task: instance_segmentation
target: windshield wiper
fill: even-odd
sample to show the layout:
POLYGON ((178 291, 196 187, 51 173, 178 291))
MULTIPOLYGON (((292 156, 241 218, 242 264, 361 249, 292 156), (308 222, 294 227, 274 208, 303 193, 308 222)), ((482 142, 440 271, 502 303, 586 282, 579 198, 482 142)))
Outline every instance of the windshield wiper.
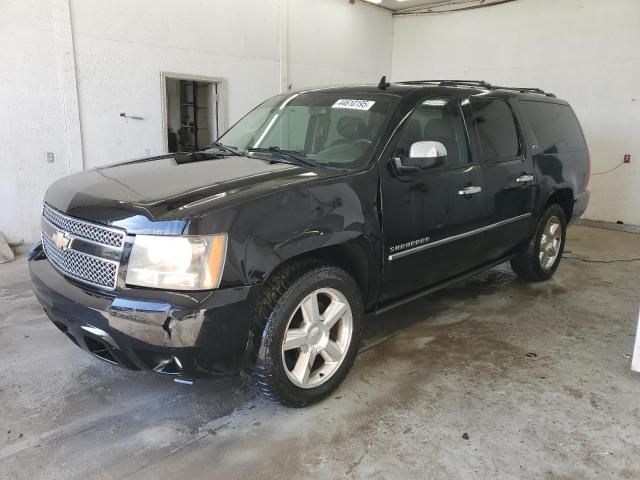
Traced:
POLYGON ((269 153, 272 155, 271 162, 277 162, 288 163, 316 167, 317 164, 308 159, 304 158, 306 155, 305 153, 292 150, 283 150, 276 146, 272 146, 267 148, 255 147, 247 149, 249 152, 262 153, 269 153), (293 162, 285 160, 293 160, 293 162))
POLYGON ((221 143, 217 142, 215 142, 208 146, 209 147, 214 147, 225 152, 235 156, 244 156, 244 154, 239 150, 234 147, 225 145, 221 143))

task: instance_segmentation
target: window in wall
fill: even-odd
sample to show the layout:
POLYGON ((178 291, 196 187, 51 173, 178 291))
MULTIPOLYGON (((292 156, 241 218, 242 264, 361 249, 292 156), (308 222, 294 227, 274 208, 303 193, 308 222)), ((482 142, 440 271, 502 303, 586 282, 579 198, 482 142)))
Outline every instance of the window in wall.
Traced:
POLYGON ((188 152, 201 150, 220 136, 219 101, 219 86, 218 82, 199 81, 175 78, 166 78, 166 100, 167 152, 188 152))
POLYGON ((472 117, 471 122, 471 127, 476 138, 480 155, 484 162, 497 162, 514 158, 519 154, 519 144, 517 131, 513 115, 507 103, 502 100, 486 98, 478 99, 473 98, 471 102, 472 117))
POLYGON ((534 101, 520 101, 520 108, 536 137, 541 151, 546 154, 562 153, 586 150, 587 146, 580 126, 571 108, 567 105, 534 101))

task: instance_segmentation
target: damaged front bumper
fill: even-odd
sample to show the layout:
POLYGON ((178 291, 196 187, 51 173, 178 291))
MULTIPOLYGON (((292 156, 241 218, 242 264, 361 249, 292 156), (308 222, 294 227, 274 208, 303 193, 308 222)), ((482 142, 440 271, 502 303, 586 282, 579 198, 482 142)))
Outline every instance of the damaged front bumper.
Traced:
POLYGON ((203 292, 172 292, 144 289, 129 289, 119 292, 106 292, 91 288, 66 278, 50 264, 40 245, 36 245, 29 255, 29 267, 34 293, 52 322, 80 348, 105 361, 133 370, 153 370, 159 373, 191 377, 234 374, 243 367, 251 350, 250 328, 256 287, 243 287, 203 292))

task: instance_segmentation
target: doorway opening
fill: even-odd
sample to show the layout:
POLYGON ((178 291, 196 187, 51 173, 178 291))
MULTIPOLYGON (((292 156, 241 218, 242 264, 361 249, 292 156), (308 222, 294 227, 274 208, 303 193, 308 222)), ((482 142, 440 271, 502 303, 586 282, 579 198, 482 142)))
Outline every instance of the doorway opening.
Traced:
POLYGON ((165 94, 164 122, 165 146, 167 153, 188 152, 194 152, 202 149, 214 142, 224 131, 226 127, 222 106, 222 95, 224 91, 223 81, 216 79, 163 75, 165 94))

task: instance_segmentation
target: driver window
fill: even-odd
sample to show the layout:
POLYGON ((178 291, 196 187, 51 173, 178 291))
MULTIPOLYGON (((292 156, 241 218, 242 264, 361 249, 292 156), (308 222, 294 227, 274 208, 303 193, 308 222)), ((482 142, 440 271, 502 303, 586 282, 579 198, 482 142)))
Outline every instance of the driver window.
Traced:
POLYGON ((423 100, 415 109, 404 125, 397 144, 394 156, 404 158, 408 157, 411 145, 416 142, 423 141, 434 141, 442 143, 446 149, 447 156, 444 169, 456 168, 469 162, 469 158, 462 117, 456 102, 452 99, 432 99, 423 100))

